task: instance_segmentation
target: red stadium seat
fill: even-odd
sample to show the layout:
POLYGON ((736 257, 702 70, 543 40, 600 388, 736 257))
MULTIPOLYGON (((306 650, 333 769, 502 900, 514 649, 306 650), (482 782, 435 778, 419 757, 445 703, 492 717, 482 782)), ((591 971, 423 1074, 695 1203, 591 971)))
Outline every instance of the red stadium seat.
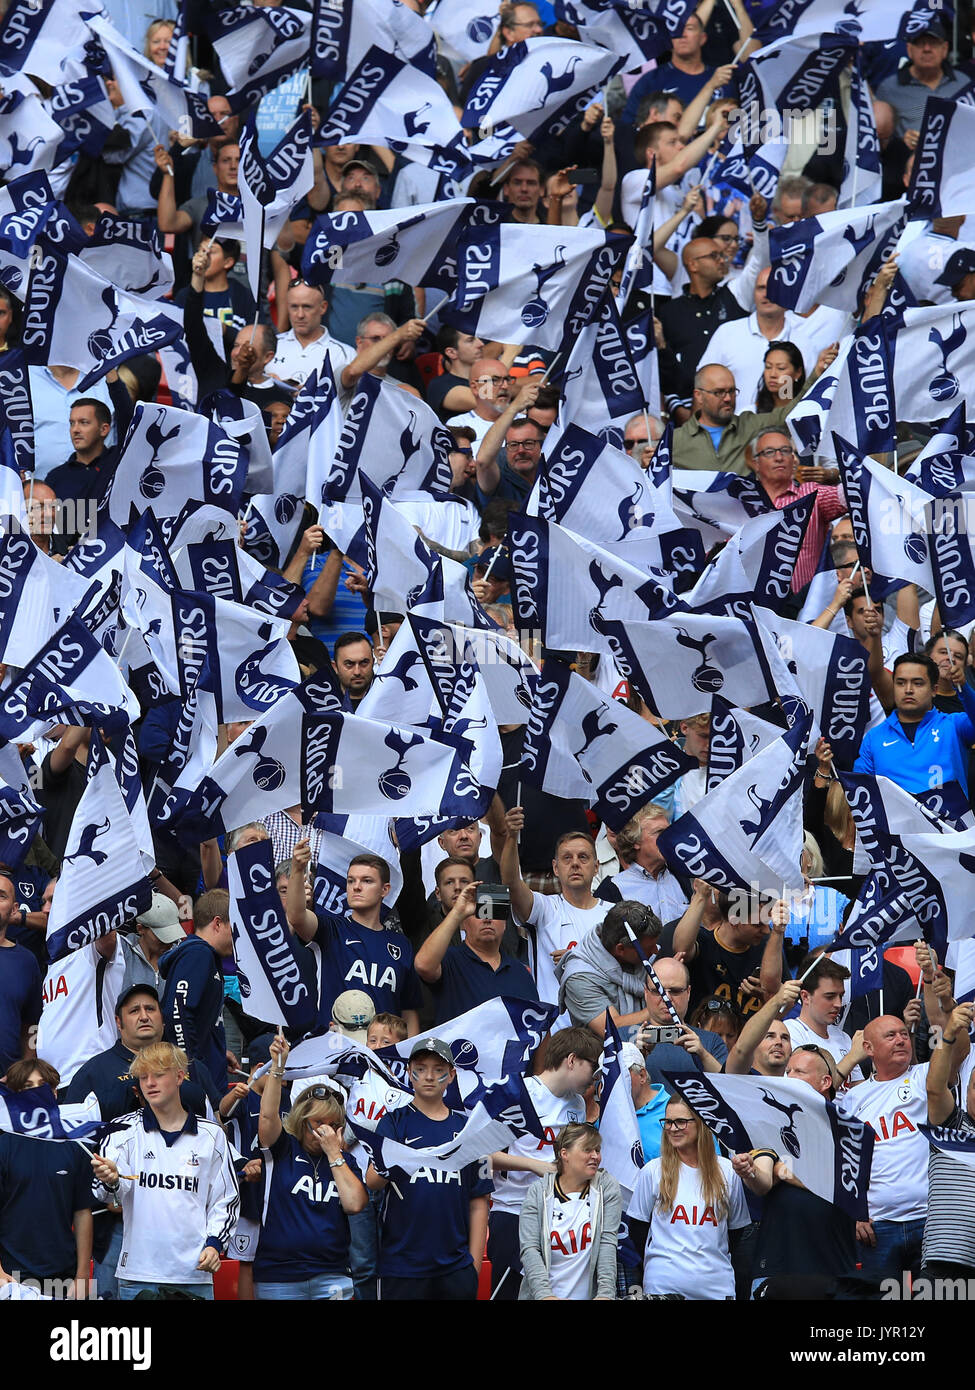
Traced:
POLYGON ((218 1271, 214 1276, 214 1301, 237 1301, 238 1287, 239 1261, 230 1259, 223 1259, 218 1271))
POLYGON ((481 1265, 479 1276, 477 1299, 479 1301, 490 1301, 491 1296, 492 1270, 491 1262, 485 1256, 481 1265))
POLYGON ((920 977, 920 970, 916 961, 913 945, 903 945, 888 948, 884 953, 885 959, 905 970, 911 976, 912 982, 916 988, 920 977))

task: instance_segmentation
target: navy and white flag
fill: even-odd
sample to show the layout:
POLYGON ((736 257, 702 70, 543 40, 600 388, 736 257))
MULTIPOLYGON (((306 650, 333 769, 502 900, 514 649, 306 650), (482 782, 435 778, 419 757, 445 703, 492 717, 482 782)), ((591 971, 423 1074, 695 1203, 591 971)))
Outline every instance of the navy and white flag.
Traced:
POLYGON ((805 1082, 783 1078, 707 1075, 697 1072, 664 1072, 668 1087, 692 1106, 725 1149, 736 1153, 768 1148, 779 1155, 802 1185, 856 1220, 868 1220, 867 1199, 875 1135, 868 1122, 850 1117, 805 1082))
POLYGON ((472 646, 458 629, 438 623, 414 613, 408 619, 435 696, 437 720, 431 727, 436 738, 454 748, 481 787, 480 805, 476 814, 483 814, 490 804, 502 770, 503 756, 497 725, 472 646))
POLYGON ((458 284, 453 300, 440 308, 441 320, 489 341, 517 342, 528 338, 539 348, 560 351, 574 341, 598 311, 616 267, 626 253, 630 239, 591 229, 529 226, 511 223, 471 231, 462 236, 458 250, 458 284))
POLYGON ((519 724, 524 722, 525 712, 531 703, 534 683, 539 674, 538 668, 530 656, 511 638, 499 630, 477 629, 466 627, 460 630, 471 647, 477 661, 494 717, 498 724, 519 724))
MULTIPOLYGON (((610 295, 602 301, 595 317, 582 331, 572 348, 560 385, 561 395, 560 422, 569 421, 618 447, 622 447, 625 424, 638 411, 654 408, 646 394, 635 364, 628 335, 621 325, 615 302, 610 295)), ((659 409, 659 390, 655 404, 659 409)))
POLYGON ((203 838, 212 838, 275 811, 298 805, 301 799, 300 753, 303 715, 329 709, 340 710, 344 697, 333 670, 322 668, 276 702, 240 735, 190 788, 183 782, 164 805, 155 810, 154 824, 171 830, 183 843, 192 844, 203 838))
POLYGON ((634 1105, 629 1071, 621 1065, 620 1053, 621 1045, 618 1030, 607 1010, 606 1027, 600 1064, 601 1075, 598 1087, 599 1115, 599 1129, 602 1142, 602 1167, 617 1180, 625 1194, 632 1195, 636 1180, 645 1163, 639 1127, 634 1105))
POLYGON ((60 148, 63 142, 63 131, 48 113, 39 95, 14 91, 0 96, 0 169, 16 176, 52 169, 61 159, 60 148))
POLYGON ((975 141, 975 108, 944 99, 931 94, 925 104, 907 196, 911 218, 930 219, 966 214, 975 210, 975 196, 970 185, 970 152, 975 141))
POLYGON ((244 1011, 264 1022, 305 1032, 315 1025, 319 1004, 314 991, 314 974, 298 960, 303 948, 293 938, 275 882, 275 867, 270 841, 266 840, 242 847, 228 857, 227 868, 233 948, 244 1011))
POLYGON ((874 873, 866 878, 842 928, 825 949, 830 953, 847 949, 860 958, 861 976, 873 972, 876 967, 870 957, 875 958, 879 966, 885 948, 898 942, 917 941, 920 931, 910 895, 897 885, 884 893, 884 886, 874 873))
POLYGON ((651 292, 653 281, 653 232, 656 186, 656 165, 654 161, 644 182, 640 206, 634 228, 634 239, 627 256, 615 302, 621 316, 624 312, 631 293, 651 292))
POLYGON ((733 705, 716 693, 711 699, 709 740, 706 779, 706 791, 711 791, 782 734, 781 728, 745 710, 733 705))
POLYGON ((98 15, 88 20, 88 26, 104 50, 126 107, 132 113, 150 117, 158 112, 171 128, 196 138, 206 140, 223 134, 223 130, 210 113, 204 96, 198 92, 192 92, 178 78, 152 63, 149 58, 132 46, 105 15, 98 15))
POLYGON ((933 499, 924 509, 933 583, 929 586, 935 594, 942 623, 949 627, 965 626, 975 618, 975 555, 972 548, 972 536, 968 518, 973 495, 969 492, 961 492, 955 495, 933 499))
POLYGON ((176 590, 171 599, 180 695, 185 700, 198 683, 213 693, 219 721, 225 722, 251 719, 269 709, 300 682, 301 672, 287 637, 290 621, 255 612, 251 608, 206 594, 176 590))
POLYGON ((448 455, 454 446, 452 437, 426 403, 368 373, 362 376, 347 411, 334 453, 334 461, 322 487, 321 502, 359 501, 362 477, 367 478, 384 498, 408 498, 424 492, 441 498, 451 491, 452 479, 448 455))
POLYGON ((707 711, 713 694, 720 692, 731 702, 745 707, 763 703, 773 697, 775 691, 760 660, 756 659, 758 639, 753 625, 734 617, 704 615, 680 612, 651 621, 606 621, 603 630, 610 650, 623 677, 632 682, 654 713, 665 719, 683 719, 707 711))
POLYGON ((450 1142, 438 1146, 423 1148, 408 1146, 386 1138, 381 1139, 375 1131, 348 1121, 365 1148, 371 1152, 374 1166, 383 1173, 395 1167, 406 1173, 429 1172, 458 1173, 465 1165, 476 1162, 528 1135, 544 1140, 544 1131, 521 1074, 513 1074, 480 1091, 464 1126, 450 1142))
POLYGON ((927 1140, 932 1150, 946 1155, 968 1168, 975 1168, 975 1134, 970 1130, 960 1130, 941 1125, 937 1126, 922 1124, 917 1127, 927 1140))
POLYGON ((15 744, 1 744, 0 749, 0 862, 14 869, 19 867, 31 846, 44 814, 44 808, 37 802, 23 762, 15 744))
POLYGON ((206 29, 220 60, 221 69, 232 89, 227 95, 233 112, 241 113, 257 104, 262 96, 276 87, 308 60, 311 24, 311 16, 282 6, 262 7, 240 5, 235 8, 208 11, 206 29))
POLYGON ((943 420, 965 394, 963 383, 970 381, 975 365, 975 306, 952 303, 905 310, 901 327, 891 336, 892 386, 898 419, 922 422, 943 420))
POLYGON ((50 910, 46 939, 49 957, 53 962, 134 919, 151 904, 152 887, 144 872, 142 856, 113 764, 97 730, 92 729, 85 790, 73 817, 50 910))
POLYGON ((91 37, 85 20, 88 16, 102 12, 101 0, 87 0, 83 6, 72 0, 12 0, 5 10, 0 28, 0 63, 10 71, 29 73, 54 86, 62 79, 62 63, 70 50, 83 46, 91 37))
POLYGON ((40 1140, 53 1141, 84 1141, 97 1147, 110 1134, 125 1128, 123 1123, 101 1121, 99 1105, 91 1095, 85 1103, 58 1105, 54 1091, 46 1084, 15 1092, 0 1083, 0 1131, 40 1140))
POLYGON ((669 556, 661 537, 681 527, 669 503, 669 480, 658 486, 653 475, 642 468, 628 453, 607 443, 575 422, 577 415, 573 413, 573 421, 546 451, 525 511, 556 523, 592 541, 637 568, 667 569, 669 556))
POLYGON ((939 459, 944 455, 959 455, 970 457, 975 451, 975 432, 966 422, 966 403, 963 398, 955 407, 947 419, 941 422, 904 474, 909 480, 918 483, 933 495, 939 495, 956 490, 960 484, 954 472, 949 472, 942 476, 931 470, 925 471, 924 465, 939 459))
POLYGON ((897 419, 893 378, 893 344, 880 315, 863 324, 842 341, 837 358, 789 412, 788 425, 797 442, 799 454, 831 458, 833 453, 832 432, 854 442, 862 454, 874 454, 894 451, 897 419))
POLYGON ((474 199, 458 198, 443 202, 386 210, 359 211, 351 209, 318 217, 306 242, 302 258, 302 273, 310 282, 320 284, 356 285, 394 278, 411 285, 441 287, 452 291, 454 284, 441 284, 441 264, 448 256, 454 258, 454 240, 467 225, 474 199))
POLYGON ((24 743, 42 735, 54 717, 78 705, 95 711, 101 726, 119 726, 136 721, 140 716, 139 702, 123 680, 119 669, 78 617, 71 616, 36 652, 0 694, 0 738, 24 743))
MULTIPOLYGON (((281 501, 288 495, 294 500, 308 498, 318 501, 325 480, 331 469, 342 431, 343 420, 329 354, 327 352, 321 368, 312 371, 297 394, 272 454, 273 478, 273 494, 281 501)), ((295 513, 290 516, 276 516, 285 525, 295 513)), ((300 519, 300 504, 296 514, 300 519)))
POLYGON ((35 257, 25 298, 22 343, 25 361, 33 367, 51 362, 75 367, 82 373, 77 388, 84 392, 108 371, 135 357, 150 353, 182 336, 181 312, 152 299, 120 290, 74 257, 67 259, 47 249, 35 257))
POLYGON ((313 131, 310 109, 304 110, 266 158, 260 151, 255 115, 250 114, 241 129, 238 185, 240 194, 248 277, 255 300, 260 298, 261 253, 263 248, 273 246, 288 220, 292 207, 314 186, 314 170, 311 144, 313 131))
MULTIPOLYGON (((971 912, 971 898, 974 879, 969 883, 969 876, 975 873, 975 828, 943 832, 934 831, 902 834, 899 839, 904 851, 918 863, 923 864, 926 871, 941 888, 943 911, 941 917, 933 919, 926 937, 934 942, 940 959, 944 958, 945 948, 944 942, 964 939, 975 935, 975 920, 971 912)), ((915 913, 923 921, 915 899, 915 913)))
POLYGON ((785 507, 746 522, 707 567, 693 588, 681 596, 689 610, 750 618, 749 604, 753 601, 780 605, 790 598, 795 567, 816 501, 816 494, 810 493, 785 507))
POLYGON ((150 221, 128 220, 106 215, 99 218, 86 246, 78 253, 81 260, 99 275, 132 294, 158 299, 168 295, 172 291, 174 277, 171 256, 163 250, 158 228, 150 221))
POLYGON ((891 253, 906 223, 905 198, 895 201, 828 212, 769 230, 771 270, 768 286, 769 297, 777 304, 803 314, 822 303, 854 313, 862 291, 891 253))
POLYGON ((29 260, 34 244, 55 215, 54 195, 45 172, 38 172, 10 180, 0 192, 0 281, 22 300, 25 294, 29 260))
MULTIPOLYGON (((437 1026, 437 1036, 450 1045, 456 1069, 475 1071, 485 1086, 503 1077, 523 1074, 558 1014, 557 1006, 500 997, 492 999, 437 1026)), ((406 1075, 406 1064, 416 1039, 408 1039, 381 1051, 380 1055, 403 1080, 406 1075)))
POLYGON ((470 62, 484 55, 499 25, 499 14, 487 0, 450 0, 450 3, 435 6, 428 23, 440 40, 442 48, 449 58, 470 62))
POLYGON ((466 129, 489 129, 506 122, 528 138, 557 137, 585 110, 598 90, 622 68, 624 60, 604 48, 563 38, 537 37, 514 43, 492 58, 469 92, 460 123, 466 129))
POLYGON ((249 607, 272 618, 292 618, 304 595, 302 588, 284 579, 280 573, 265 568, 242 550, 235 540, 237 525, 227 514, 214 508, 210 509, 218 520, 215 524, 199 525, 200 515, 208 509, 198 508, 181 523, 177 517, 170 539, 173 564, 181 586, 249 607))
POLYGON ((253 493, 273 490, 273 465, 265 420, 260 406, 254 401, 236 395, 227 388, 211 394, 208 405, 214 421, 247 453, 246 491, 253 493))
POLYGON ((612 700, 560 662, 549 657, 535 685, 532 705, 527 714, 519 774, 523 781, 559 798, 587 800, 612 830, 618 830, 645 805, 656 800, 681 776, 697 767, 697 761, 619 701, 612 700))
POLYGON ((821 35, 828 32, 846 35, 858 42, 883 41, 897 37, 902 10, 898 4, 891 5, 888 0, 769 0, 755 17, 756 25, 754 36, 763 46, 783 38, 821 35))
POLYGON ((609 0, 605 3, 588 0, 557 0, 554 7, 558 18, 576 28, 583 40, 602 47, 623 58, 623 71, 642 66, 670 48, 673 34, 680 32, 683 20, 674 29, 667 21, 673 16, 691 12, 686 0, 669 0, 665 3, 637 7, 624 0, 609 0))
POLYGON ((630 626, 673 609, 677 603, 666 578, 654 578, 587 539, 542 518, 512 513, 509 521, 508 541, 512 572, 511 587, 512 611, 515 624, 522 632, 540 633, 545 644, 556 649, 613 652, 609 626, 630 626))
POLYGON ((753 610, 762 652, 770 667, 774 688, 781 694, 798 694, 813 713, 812 746, 821 735, 831 744, 838 768, 853 766, 868 721, 870 685, 866 650, 854 638, 781 617, 768 609, 756 606, 753 610))
POLYGON ((348 78, 325 114, 315 138, 316 145, 375 143, 399 153, 409 153, 410 145, 454 147, 463 145, 461 128, 447 95, 435 80, 401 57, 374 44, 348 78))
POLYGON ((235 515, 239 512, 247 468, 247 452, 218 425, 195 413, 153 403, 138 403, 110 486, 100 504, 111 520, 124 529, 150 506, 157 517, 176 517, 190 501, 216 505, 235 515))
POLYGON ((762 516, 771 510, 769 499, 753 476, 741 477, 729 473, 673 469, 671 476, 673 508, 680 524, 699 532, 708 547, 733 535, 752 517, 762 516))
POLYGON ((285 493, 277 495, 266 493, 251 496, 246 512, 246 525, 241 541, 244 550, 262 564, 283 570, 293 551, 303 519, 303 497, 285 493))
POLYGON ((0 662, 16 667, 26 667, 42 644, 48 640, 89 591, 87 579, 69 571, 39 550, 25 529, 18 528, 0 532, 0 662))
POLYGON ((839 209, 882 202, 881 150, 870 89, 864 74, 861 52, 858 48, 851 70, 847 133, 838 203, 839 209))
POLYGON ((932 500, 923 488, 860 453, 834 433, 834 448, 856 541, 858 558, 873 574, 869 590, 876 599, 882 599, 905 582, 915 583, 930 592, 934 589, 931 556, 932 542, 925 510, 932 500))
POLYGON ((302 724, 300 744, 300 801, 306 819, 317 811, 351 814, 445 814, 477 818, 481 787, 453 747, 424 736, 414 729, 362 718, 358 715, 337 712, 326 714, 307 714, 302 724))
MULTIPOLYGON (((357 67, 371 46, 378 44, 387 51, 407 60, 428 76, 435 77, 437 49, 430 25, 421 15, 395 0, 355 0, 355 4, 339 4, 332 0, 314 0, 311 33, 311 77, 342 81, 357 67)), ((468 57, 477 56, 483 49, 479 48, 468 57)))
POLYGON ((227 193, 212 187, 207 193, 207 205, 200 225, 208 230, 213 229, 213 234, 240 240, 244 237, 243 213, 240 196, 227 193))
POLYGON ((217 757, 218 724, 211 694, 197 687, 183 706, 166 756, 157 769, 147 795, 147 813, 152 825, 166 823, 168 814, 164 809, 174 792, 189 793, 196 788, 217 757))
POLYGON ((780 896, 782 888, 801 889, 803 884, 800 866, 803 838, 802 792, 811 716, 809 712, 782 735, 708 793, 658 837, 659 850, 673 870, 706 880, 723 891, 746 888, 780 896))

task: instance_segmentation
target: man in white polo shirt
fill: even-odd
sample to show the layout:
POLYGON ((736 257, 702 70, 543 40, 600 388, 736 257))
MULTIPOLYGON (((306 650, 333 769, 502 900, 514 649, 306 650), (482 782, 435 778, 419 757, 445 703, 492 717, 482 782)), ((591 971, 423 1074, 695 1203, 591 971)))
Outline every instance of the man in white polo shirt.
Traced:
MULTIPOLYGON (((845 1112, 870 1123, 876 1137, 868 1196, 870 1221, 857 1223, 858 1252, 862 1274, 871 1279, 899 1278, 905 1269, 918 1276, 928 1194, 928 1143, 918 1127, 927 1121, 926 1081, 929 1064, 912 1064, 912 1045, 909 1030, 901 1018, 885 1015, 870 1021, 864 1031, 863 1055, 871 1059, 874 1070, 871 1079, 839 1097, 837 1103, 845 1112)), ((954 1041, 948 1083, 952 1087, 969 1046, 967 1033, 960 1033, 954 1041)), ((931 987, 925 986, 925 1007, 932 1025, 945 1027, 951 1013, 943 1014, 931 987)))

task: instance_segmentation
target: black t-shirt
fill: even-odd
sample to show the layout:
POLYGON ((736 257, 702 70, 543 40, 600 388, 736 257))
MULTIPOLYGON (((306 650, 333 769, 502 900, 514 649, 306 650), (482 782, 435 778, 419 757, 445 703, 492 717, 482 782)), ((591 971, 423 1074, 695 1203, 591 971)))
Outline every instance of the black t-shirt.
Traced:
POLYGON ((444 405, 444 399, 454 387, 461 387, 471 390, 469 380, 448 372, 444 372, 429 383, 426 389, 426 401, 444 422, 453 415, 465 413, 463 410, 445 410, 444 405))
POLYGON ((558 798, 522 781, 519 766, 524 736, 524 725, 500 734, 505 768, 499 780, 498 792, 505 807, 510 808, 518 804, 519 784, 521 803, 525 812, 525 825, 521 833, 519 848, 521 866, 524 872, 550 872, 556 843, 559 836, 570 831, 579 831, 589 836, 590 831, 583 801, 558 798))
MULTIPOLYGON (((702 927, 697 937, 698 953, 690 966, 691 986, 690 1013, 694 1010, 700 1000, 712 994, 732 1002, 742 1014, 752 1014, 762 1007, 763 1001, 760 996, 747 996, 740 993, 739 986, 748 976, 759 974, 764 948, 764 941, 738 952, 725 949, 711 932, 702 927)), ((783 954, 783 979, 789 978, 788 963, 783 954)))
POLYGON ((773 1187, 765 1198, 753 1272, 755 1280, 780 1276, 810 1276, 828 1278, 855 1278, 857 1259, 854 1219, 840 1208, 808 1190, 779 1182, 773 1187))
POLYGON ((51 752, 44 757, 41 770, 41 785, 37 792, 38 800, 45 809, 43 825, 43 839, 53 856, 59 860, 63 857, 75 811, 87 784, 87 775, 85 765, 74 759, 63 773, 55 774, 51 768, 51 752))

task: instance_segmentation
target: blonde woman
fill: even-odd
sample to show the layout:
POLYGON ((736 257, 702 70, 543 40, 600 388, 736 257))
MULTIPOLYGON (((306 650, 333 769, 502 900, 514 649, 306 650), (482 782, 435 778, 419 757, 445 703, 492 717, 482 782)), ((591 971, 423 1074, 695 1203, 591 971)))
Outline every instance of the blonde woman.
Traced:
POLYGON ((347 1300, 354 1296, 349 1260, 350 1233, 348 1215, 364 1210, 369 1199, 354 1162, 344 1151, 345 1106, 339 1093, 323 1085, 314 1085, 298 1093, 287 1116, 280 1116, 281 1084, 289 1046, 280 1035, 270 1044, 271 1064, 262 1097, 257 1131, 264 1161, 263 1215, 253 1271, 256 1300, 347 1300))
POLYGON ((619 1183, 601 1168, 601 1136, 593 1124, 574 1122, 564 1126, 552 1144, 556 1170, 529 1186, 519 1215, 519 1237, 524 1276, 519 1297, 526 1301, 579 1301, 610 1300, 616 1297, 616 1257, 622 1202, 619 1183))
POLYGON ((123 1238, 117 1273, 120 1301, 131 1301, 141 1292, 175 1286, 197 1298, 213 1299, 212 1279, 234 1231, 239 1209, 239 1189, 229 1146, 220 1125, 203 1120, 183 1110, 179 1088, 189 1071, 186 1053, 168 1043, 155 1043, 144 1048, 129 1065, 129 1074, 137 1080, 146 1103, 143 1109, 121 1118, 126 1127, 106 1138, 103 1152, 92 1158, 95 1197, 106 1203, 118 1203, 122 1206, 123 1238))
POLYGON ((678 1295, 689 1300, 722 1300, 735 1298, 735 1279, 729 1252, 729 1232, 751 1224, 742 1185, 728 1160, 716 1155, 711 1134, 696 1113, 683 1099, 671 1098, 666 1108, 660 1157, 647 1164, 638 1177, 628 1211, 630 1234, 638 1251, 645 1247, 643 1284, 646 1295, 678 1295))

